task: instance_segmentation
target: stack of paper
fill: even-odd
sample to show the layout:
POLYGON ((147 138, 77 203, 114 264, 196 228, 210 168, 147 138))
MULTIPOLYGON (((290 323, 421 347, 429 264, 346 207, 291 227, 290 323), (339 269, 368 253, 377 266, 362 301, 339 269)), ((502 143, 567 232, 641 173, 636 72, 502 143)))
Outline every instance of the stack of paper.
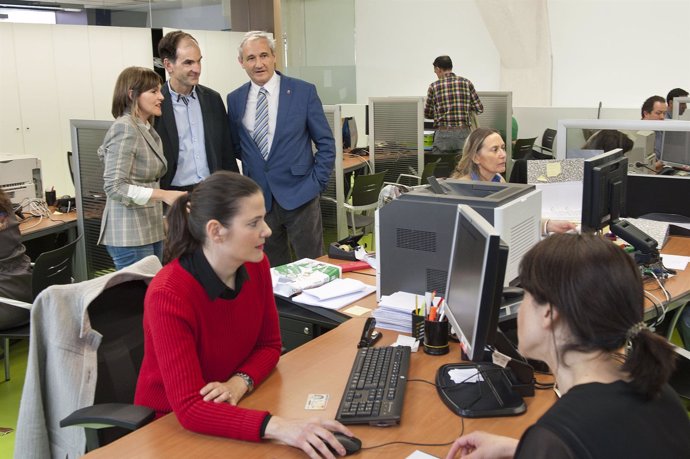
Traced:
POLYGON ((386 295, 382 296, 378 307, 373 314, 377 322, 376 323, 377 328, 387 329, 405 333, 411 333, 411 314, 414 310, 416 305, 422 305, 424 302, 424 296, 403 292, 397 292, 388 296, 386 295))
POLYGON ((342 273, 339 266, 311 259, 305 258, 285 265, 283 265, 271 268, 271 273, 274 293, 284 297, 290 297, 301 292, 306 289, 321 286, 333 280, 341 277, 342 273))
POLYGON ((347 278, 345 279, 336 279, 326 284, 319 287, 305 290, 301 294, 294 297, 292 301, 305 304, 323 307, 329 309, 339 309, 358 300, 359 299, 372 293, 375 291, 375 286, 371 286, 357 280, 347 278))

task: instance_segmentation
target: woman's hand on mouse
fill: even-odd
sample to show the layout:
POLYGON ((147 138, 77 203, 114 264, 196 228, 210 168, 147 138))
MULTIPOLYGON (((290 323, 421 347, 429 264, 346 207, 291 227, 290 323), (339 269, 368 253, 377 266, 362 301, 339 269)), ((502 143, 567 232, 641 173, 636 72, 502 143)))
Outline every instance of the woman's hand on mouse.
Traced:
POLYGON ((349 436, 355 436, 347 427, 334 420, 326 420, 318 418, 300 419, 286 419, 273 415, 266 426, 264 438, 280 441, 291 446, 298 448, 305 452, 310 458, 317 459, 323 458, 334 459, 334 455, 325 443, 329 443, 339 455, 344 456, 346 452, 344 447, 337 440, 331 431, 337 431, 349 436))

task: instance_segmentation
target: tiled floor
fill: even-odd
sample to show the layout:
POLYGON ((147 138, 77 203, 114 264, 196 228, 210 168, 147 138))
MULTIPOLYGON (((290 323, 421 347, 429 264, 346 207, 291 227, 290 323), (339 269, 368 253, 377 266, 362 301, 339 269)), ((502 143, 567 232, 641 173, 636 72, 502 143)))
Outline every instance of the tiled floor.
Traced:
POLYGON ((10 355, 11 369, 10 367, 11 381, 4 381, 4 370, 0 370, 0 427, 5 428, 13 428, 12 432, 0 437, 0 459, 7 459, 12 458, 13 454, 15 435, 19 406, 26 368, 28 349, 28 340, 21 340, 11 346, 10 355))

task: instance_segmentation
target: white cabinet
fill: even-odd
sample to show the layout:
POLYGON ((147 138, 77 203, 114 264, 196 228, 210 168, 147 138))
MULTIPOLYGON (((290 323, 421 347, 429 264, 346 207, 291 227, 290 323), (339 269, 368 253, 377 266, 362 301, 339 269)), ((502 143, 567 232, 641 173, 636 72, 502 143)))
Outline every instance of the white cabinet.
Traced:
POLYGON ((2 100, 2 109, 0 109, 0 154, 23 154, 24 148, 22 125, 19 97, 17 86, 18 80, 15 58, 14 40, 12 30, 12 25, 0 22, 0 62, 4 63, 0 67, 0 85, 3 89, 2 100))
POLYGON ((151 30, 131 28, 59 25, 0 23, 0 63, 0 82, 3 88, 2 107, 0 111, 0 154, 27 154, 41 158, 44 188, 55 187, 59 195, 75 193, 69 173, 66 152, 71 149, 70 119, 113 119, 110 113, 115 80, 123 68, 134 65, 152 68, 151 30))

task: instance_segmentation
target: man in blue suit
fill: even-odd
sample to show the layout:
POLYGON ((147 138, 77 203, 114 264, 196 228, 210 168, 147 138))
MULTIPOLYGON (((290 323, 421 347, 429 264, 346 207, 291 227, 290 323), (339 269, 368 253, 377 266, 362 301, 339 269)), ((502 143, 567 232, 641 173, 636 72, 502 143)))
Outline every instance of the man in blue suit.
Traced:
POLYGON ((334 139, 314 85, 275 72, 274 40, 265 32, 247 32, 239 47, 239 61, 251 80, 228 95, 227 100, 229 124, 236 152, 242 161, 244 174, 256 181, 263 190, 267 212, 266 221, 274 234, 266 241, 264 249, 273 267, 291 261, 288 239, 297 258, 315 258, 323 255, 322 228, 319 195, 327 186, 334 165, 335 153, 334 139), (313 153, 312 142, 317 149, 313 153))

